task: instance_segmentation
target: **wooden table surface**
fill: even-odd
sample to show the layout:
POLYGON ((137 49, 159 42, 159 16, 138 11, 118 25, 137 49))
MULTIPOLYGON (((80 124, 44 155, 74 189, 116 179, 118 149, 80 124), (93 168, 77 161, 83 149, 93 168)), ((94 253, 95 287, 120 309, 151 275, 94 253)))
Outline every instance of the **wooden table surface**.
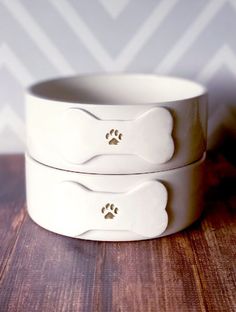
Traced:
POLYGON ((236 185, 236 167, 222 155, 217 154, 208 157, 208 189, 205 202, 205 210, 200 220, 186 230, 171 236, 147 241, 114 243, 77 240, 51 233, 38 226, 29 219, 26 209, 24 178, 24 159, 22 155, 0 156, 0 311, 51 312, 93 311, 97 312, 128 311, 162 311, 174 312, 197 311, 229 312, 236 311, 235 247, 236 243, 235 227, 236 185))

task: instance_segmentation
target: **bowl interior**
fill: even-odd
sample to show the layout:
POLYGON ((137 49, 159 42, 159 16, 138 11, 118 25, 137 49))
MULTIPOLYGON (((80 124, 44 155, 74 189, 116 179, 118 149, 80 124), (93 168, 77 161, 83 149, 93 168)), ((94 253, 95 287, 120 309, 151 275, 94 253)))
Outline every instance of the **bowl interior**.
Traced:
POLYGON ((168 102, 182 100, 196 97, 201 95, 206 92, 205 88, 199 84, 186 79, 175 78, 173 77, 142 74, 97 74, 95 75, 91 75, 77 76, 50 80, 33 85, 27 90, 31 95, 46 99, 66 102, 94 104, 110 104, 114 105, 131 104, 147 104, 168 102))

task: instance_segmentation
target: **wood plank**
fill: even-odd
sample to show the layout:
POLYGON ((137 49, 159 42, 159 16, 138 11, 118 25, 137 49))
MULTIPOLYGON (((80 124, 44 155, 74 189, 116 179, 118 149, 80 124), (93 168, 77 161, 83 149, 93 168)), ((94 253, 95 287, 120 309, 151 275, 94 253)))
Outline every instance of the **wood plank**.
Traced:
POLYGON ((0 254, 3 259, 5 255, 0 283, 0 311, 41 311, 45 312, 76 311, 99 311, 103 312, 120 311, 160 311, 175 312, 204 311, 225 312, 236 311, 236 305, 234 297, 235 289, 235 207, 236 199, 234 186, 236 177, 235 167, 231 165, 223 158, 217 158, 208 162, 210 187, 206 197, 206 209, 201 219, 185 231, 171 236, 149 241, 113 243, 84 241, 64 237, 49 232, 41 228, 31 221, 28 216, 24 217, 17 223, 14 209, 19 212, 24 205, 22 168, 23 162, 22 156, 16 159, 8 158, 1 162, 1 181, 6 190, 1 196, 0 215, 5 217, 8 222, 1 221, 1 232, 7 240, 3 240, 1 244, 1 250, 7 250, 7 245, 11 246, 9 251, 0 254), (13 224, 17 224, 15 231, 13 224))
POLYGON ((24 218, 26 214, 25 207, 25 192, 24 169, 24 158, 20 155, 0 155, 0 235, 1 239, 0 248, 0 280, 4 270, 7 262, 16 241, 18 233, 22 224, 24 218))

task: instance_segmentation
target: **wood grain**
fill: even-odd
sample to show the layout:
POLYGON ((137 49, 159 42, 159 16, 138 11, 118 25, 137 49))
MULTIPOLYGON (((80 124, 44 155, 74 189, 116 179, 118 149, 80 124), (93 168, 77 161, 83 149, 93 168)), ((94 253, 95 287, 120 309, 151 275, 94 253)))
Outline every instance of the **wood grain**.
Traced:
POLYGON ((186 230, 171 236, 149 241, 114 243, 84 241, 63 237, 44 230, 30 220, 25 209, 24 162, 22 155, 0 157, 0 233, 1 237, 0 250, 0 311, 48 312, 99 311, 103 312, 120 311, 150 311, 187 312, 202 311, 225 312, 236 311, 235 292, 235 253, 236 237, 235 233, 236 177, 236 167, 221 155, 212 154, 208 160, 208 188, 205 204, 205 211, 200 220, 186 230))

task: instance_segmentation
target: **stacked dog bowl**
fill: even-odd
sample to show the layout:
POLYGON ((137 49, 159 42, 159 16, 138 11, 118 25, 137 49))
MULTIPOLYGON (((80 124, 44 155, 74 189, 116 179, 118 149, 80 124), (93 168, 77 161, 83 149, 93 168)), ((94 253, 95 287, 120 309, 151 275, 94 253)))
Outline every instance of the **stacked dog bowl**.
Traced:
POLYGON ((29 214, 36 223, 49 230, 67 236, 84 239, 112 241, 137 240, 154 238, 171 234, 183 229, 195 221, 200 215, 203 205, 204 175, 204 164, 206 145, 207 95, 205 87, 188 80, 162 76, 139 74, 99 74, 56 79, 35 84, 27 90, 26 101, 27 146, 26 159, 27 201, 29 214))

